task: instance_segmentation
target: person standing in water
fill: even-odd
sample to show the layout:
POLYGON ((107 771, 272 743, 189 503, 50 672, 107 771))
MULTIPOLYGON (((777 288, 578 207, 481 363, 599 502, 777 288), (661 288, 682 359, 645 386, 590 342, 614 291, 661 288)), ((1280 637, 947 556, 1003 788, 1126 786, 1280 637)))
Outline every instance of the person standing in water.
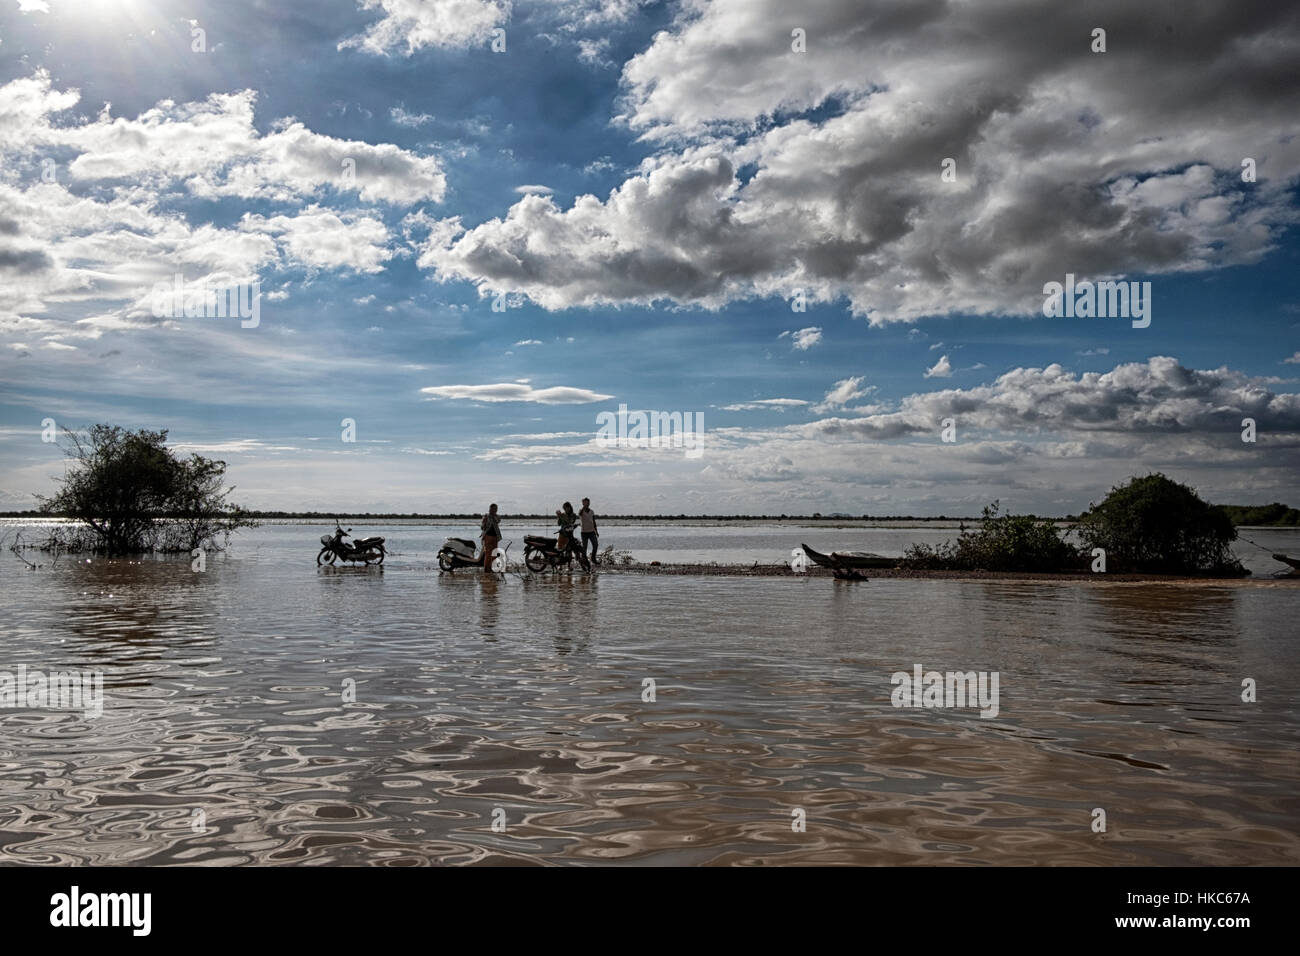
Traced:
POLYGON ((582 498, 583 507, 578 513, 581 524, 581 544, 583 552, 585 553, 590 542, 590 558, 593 564, 599 564, 598 553, 598 532, 596 518, 590 506, 590 498, 582 498))
POLYGON ((576 529, 578 522, 578 516, 574 511, 570 502, 565 501, 561 510, 557 512, 557 519, 559 523, 559 539, 556 544, 563 549, 576 554, 585 571, 590 571, 590 566, 581 543, 577 540, 576 529))
POLYGON ((491 569, 492 556, 501 539, 500 521, 497 513, 498 507, 496 503, 492 503, 487 514, 482 518, 481 529, 483 567, 486 571, 491 569))

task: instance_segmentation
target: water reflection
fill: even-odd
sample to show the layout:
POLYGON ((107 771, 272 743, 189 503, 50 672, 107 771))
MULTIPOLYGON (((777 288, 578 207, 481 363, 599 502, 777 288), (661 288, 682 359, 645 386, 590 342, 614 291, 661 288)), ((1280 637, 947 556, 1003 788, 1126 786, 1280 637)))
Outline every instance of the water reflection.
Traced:
POLYGON ((66 565, 42 577, 39 599, 49 603, 48 620, 58 634, 69 639, 76 659, 67 662, 123 670, 122 664, 137 668, 141 663, 160 660, 172 649, 212 646, 216 581, 192 570, 188 560, 170 559, 131 561, 95 560, 66 565))
POLYGON ((499 597, 498 590, 501 585, 501 580, 498 575, 491 573, 481 573, 479 577, 480 583, 479 597, 480 619, 480 633, 485 639, 495 640, 500 611, 499 597))
POLYGON ((1119 637, 1211 645, 1225 644, 1233 639, 1233 625, 1240 599, 1237 589, 1201 585, 1185 586, 1119 584, 1096 587, 1091 606, 1098 611, 1099 625, 1110 633, 1119 637))

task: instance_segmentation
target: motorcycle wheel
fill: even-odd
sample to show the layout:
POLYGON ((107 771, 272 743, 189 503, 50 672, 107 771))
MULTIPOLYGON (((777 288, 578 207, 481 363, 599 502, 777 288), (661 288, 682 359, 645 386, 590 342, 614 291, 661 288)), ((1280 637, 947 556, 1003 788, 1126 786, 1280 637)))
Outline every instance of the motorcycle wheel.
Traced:
POLYGON ((545 554, 541 551, 533 550, 525 553, 525 564, 532 572, 540 572, 546 568, 548 562, 545 554))
MULTIPOLYGON (((382 566, 384 562, 385 552, 381 547, 377 553, 377 557, 374 562, 376 566, 382 566)), ((366 561, 367 565, 371 563, 370 561, 366 561)))
POLYGON ((337 556, 330 548, 322 548, 317 557, 316 562, 319 567, 323 563, 333 565, 337 556))
POLYGON ((453 570, 455 566, 455 560, 451 554, 447 552, 440 552, 438 556, 439 567, 443 571, 449 572, 453 570))

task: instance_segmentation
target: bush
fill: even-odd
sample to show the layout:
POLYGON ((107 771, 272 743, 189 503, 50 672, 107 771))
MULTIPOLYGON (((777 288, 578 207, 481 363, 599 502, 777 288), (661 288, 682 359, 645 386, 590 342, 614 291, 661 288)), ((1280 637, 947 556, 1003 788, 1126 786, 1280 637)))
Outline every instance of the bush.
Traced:
POLYGON ((1204 502, 1191 488, 1155 473, 1113 488, 1100 505, 1093 505, 1081 518, 1078 531, 1087 549, 1104 548, 1109 569, 1163 573, 1240 575, 1247 573, 1231 553, 1230 544, 1238 536, 1227 513, 1204 502))
POLYGON ((1054 522, 1031 515, 1000 514, 998 500, 983 509, 981 528, 970 532, 963 526, 957 540, 936 546, 917 544, 907 548, 903 562, 905 567, 924 570, 1048 571, 1057 571, 1078 568, 1084 559, 1078 549, 1063 540, 1054 522))
POLYGON ((65 551, 71 542, 84 549, 120 554, 150 551, 187 552, 200 547, 215 548, 218 534, 225 540, 238 528, 254 526, 245 509, 227 503, 231 490, 223 486, 226 463, 194 455, 180 460, 166 447, 167 431, 133 431, 102 423, 82 432, 64 430, 68 443, 63 450, 71 462, 58 493, 51 497, 40 496, 41 509, 45 514, 60 515, 84 522, 95 535, 91 540, 75 535, 59 544, 65 551))
POLYGON ((905 549, 900 565, 905 568, 915 570, 958 570, 955 542, 946 542, 934 546, 921 543, 914 544, 905 549))

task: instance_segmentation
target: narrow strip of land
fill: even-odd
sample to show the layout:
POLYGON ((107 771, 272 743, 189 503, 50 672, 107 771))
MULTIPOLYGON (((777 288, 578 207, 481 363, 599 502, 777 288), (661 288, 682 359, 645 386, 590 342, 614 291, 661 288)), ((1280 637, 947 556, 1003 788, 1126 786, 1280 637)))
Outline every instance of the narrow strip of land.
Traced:
MULTIPOLYGON (((881 569, 874 568, 862 572, 867 580, 912 579, 963 581, 972 580, 1049 582, 1091 585, 1154 583, 1188 586, 1300 586, 1300 575, 1231 577, 1128 573, 1093 573, 1086 571, 1042 572, 958 570, 952 571, 897 568, 881 569)), ((814 567, 798 574, 785 564, 656 563, 599 566, 593 573, 605 575, 649 575, 834 578, 832 570, 814 567)), ((582 578, 583 572, 574 570, 573 576, 582 578)))

